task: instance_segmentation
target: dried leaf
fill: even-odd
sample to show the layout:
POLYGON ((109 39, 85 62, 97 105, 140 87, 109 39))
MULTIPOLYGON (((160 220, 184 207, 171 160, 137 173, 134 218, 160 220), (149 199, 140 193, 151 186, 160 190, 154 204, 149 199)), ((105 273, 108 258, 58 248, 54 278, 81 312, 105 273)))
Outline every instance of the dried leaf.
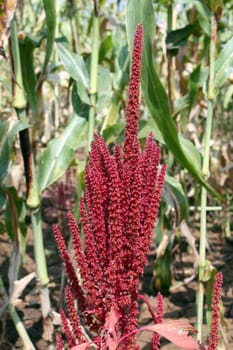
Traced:
POLYGON ((36 276, 35 272, 32 272, 19 280, 15 281, 14 284, 13 291, 11 296, 10 303, 15 306, 21 302, 21 301, 19 298, 19 297, 22 293, 25 288, 30 282, 32 279, 36 277, 36 276))
POLYGON ((0 0, 0 51, 5 46, 7 38, 8 38, 9 34, 9 30, 11 22, 14 16, 15 11, 17 2, 17 0, 0 0))
POLYGON ((198 265, 199 260, 199 256, 198 252, 196 248, 195 242, 195 238, 193 236, 185 220, 180 223, 180 230, 182 234, 182 236, 186 238, 188 243, 190 246, 192 250, 195 257, 194 263, 194 267, 197 267, 198 265))

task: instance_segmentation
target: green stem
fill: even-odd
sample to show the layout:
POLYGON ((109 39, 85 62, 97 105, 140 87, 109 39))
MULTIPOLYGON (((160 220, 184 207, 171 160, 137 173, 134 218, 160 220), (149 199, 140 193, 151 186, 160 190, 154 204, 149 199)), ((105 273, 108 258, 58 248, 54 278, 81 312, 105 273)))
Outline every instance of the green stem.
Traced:
POLYGON ((26 107, 26 100, 24 95, 23 84, 21 65, 19 49, 17 33, 17 28, 15 18, 12 20, 11 27, 11 43, 12 57, 13 79, 13 106, 16 108, 21 109, 26 107))
MULTIPOLYGON (((43 240, 41 222, 41 208, 31 209, 31 215, 33 235, 34 245, 34 251, 36 267, 36 272, 38 277, 40 281, 40 290, 41 310, 44 322, 44 328, 48 327, 48 316, 51 308, 48 285, 49 281, 47 270, 46 260, 44 247, 43 240)), ((51 325, 52 328, 52 324, 51 325)))
POLYGON ((88 125, 88 149, 90 149, 90 145, 93 138, 95 127, 96 102, 97 86, 98 68, 99 46, 99 19, 97 10, 95 8, 93 19, 92 45, 91 67, 90 70, 90 107, 88 125))
POLYGON ((32 343, 24 326, 15 308, 12 304, 9 304, 9 311, 11 318, 13 321, 16 329, 23 343, 23 349, 28 350, 35 350, 35 348, 32 343))
MULTIPOLYGON (((216 18, 212 14, 211 25, 211 37, 209 55, 209 65, 210 69, 209 73, 208 90, 208 106, 206 127, 204 139, 204 151, 202 172, 204 177, 207 178, 209 174, 210 147, 211 132, 212 128, 213 110, 213 99, 214 97, 213 88, 215 61, 215 48, 216 44, 217 24, 216 18)), ((206 251, 207 231, 206 224, 207 202, 207 193, 206 189, 202 186, 201 199, 201 223, 200 232, 199 261, 199 284, 197 300, 197 327, 198 333, 197 338, 201 343, 202 339, 203 316, 204 302, 204 278, 206 258, 206 251)))
MULTIPOLYGON (((27 350, 35 350, 35 349, 31 341, 22 321, 19 316, 14 306, 10 303, 8 305, 9 300, 1 275, 0 276, 0 289, 1 297, 3 304, 3 308, 2 306, 1 311, 4 312, 5 308, 9 307, 8 308, 11 318, 15 325, 15 327, 23 343, 23 348, 27 350)), ((0 316, 2 316, 2 312, 1 315, 0 316)))
MULTIPOLYGON (((40 194, 38 190, 35 166, 31 149, 31 145, 29 135, 21 135, 20 140, 22 154, 24 159, 24 163, 27 187, 27 204, 31 210, 32 223, 34 243, 34 250, 37 274, 40 280, 41 284, 40 292, 42 313, 45 320, 50 310, 50 302, 48 288, 49 279, 48 278, 45 254, 43 240, 41 223, 40 200, 40 194)), ((15 20, 13 20, 11 27, 11 40, 12 62, 13 70, 16 80, 14 83, 14 95, 13 102, 19 119, 24 120, 27 118, 26 113, 26 102, 23 89, 22 69, 20 60, 17 30, 15 20)))
POLYGON ((230 225, 231 221, 230 202, 231 198, 229 197, 231 197, 229 193, 226 196, 226 220, 225 231, 225 235, 227 239, 231 239, 231 229, 230 225))
POLYGON ((46 261, 44 251, 41 222, 41 210, 42 209, 38 208, 36 209, 32 209, 31 212, 32 227, 33 231, 34 243, 34 252, 36 264, 36 271, 41 283, 43 286, 47 285, 49 281, 47 272, 46 261))

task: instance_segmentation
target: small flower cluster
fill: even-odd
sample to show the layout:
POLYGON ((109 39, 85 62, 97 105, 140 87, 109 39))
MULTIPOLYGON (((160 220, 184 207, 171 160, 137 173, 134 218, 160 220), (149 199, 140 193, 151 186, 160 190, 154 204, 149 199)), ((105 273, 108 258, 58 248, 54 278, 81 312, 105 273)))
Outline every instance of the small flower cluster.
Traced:
MULTIPOLYGON (((86 342, 74 304, 73 298, 77 301, 78 311, 84 318, 86 327, 96 334, 95 344, 100 342, 101 327, 105 324, 107 315, 113 306, 119 316, 118 327, 119 337, 134 331, 137 327, 139 278, 142 274, 146 263, 153 230, 158 212, 160 199, 165 175, 165 165, 159 166, 160 158, 160 151, 150 134, 142 151, 137 137, 138 125, 140 82, 140 73, 142 46, 142 28, 140 24, 136 29, 134 45, 131 76, 129 88, 129 97, 126 112, 126 130, 123 151, 118 144, 111 155, 103 139, 96 135, 92 143, 88 165, 85 170, 85 198, 80 199, 80 221, 85 240, 83 248, 80 238, 80 229, 71 213, 68 214, 70 230, 73 238, 73 247, 75 254, 75 265, 72 261, 68 253, 59 228, 54 225, 54 232, 59 249, 66 271, 70 287, 66 289, 66 297, 70 324, 62 310, 61 315, 62 321, 69 345, 72 349, 77 343, 86 342)), ((138 349, 132 336, 125 344, 125 349, 138 349)), ((158 339, 154 339, 156 345, 158 339)))

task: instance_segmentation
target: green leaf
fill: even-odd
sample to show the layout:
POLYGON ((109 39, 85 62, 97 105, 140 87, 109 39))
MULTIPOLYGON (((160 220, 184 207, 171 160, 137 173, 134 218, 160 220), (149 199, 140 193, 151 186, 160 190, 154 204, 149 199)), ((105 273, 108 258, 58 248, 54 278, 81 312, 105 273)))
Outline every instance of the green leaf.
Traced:
POLYGON ((87 123, 85 119, 78 116, 74 116, 69 123, 60 136, 50 141, 45 151, 42 155, 40 159, 38 173, 38 185, 40 194, 47 187, 57 180, 60 176, 61 177, 69 166, 74 156, 76 149, 83 146, 86 140, 87 127, 87 123))
MULTIPOLYGON (((210 29, 211 17, 211 13, 207 6, 205 5, 203 1, 197 0, 193 0, 192 3, 192 5, 196 8, 197 12, 197 18, 200 25, 200 26, 206 35, 210 36, 210 29)), ((182 0, 182 4, 185 4, 190 5, 190 0, 182 0)))
POLYGON ((186 45, 188 39, 191 34, 196 34, 199 30, 199 26, 195 24, 189 24, 182 28, 175 30, 171 31, 167 34, 166 41, 167 48, 168 52, 174 55, 178 54, 178 49, 181 47, 186 45))
POLYGON ((103 136, 105 140, 108 144, 111 143, 115 142, 116 140, 123 131, 125 127, 125 123, 119 122, 118 122, 106 128, 103 132, 103 136))
POLYGON ((88 120, 89 115, 90 105, 83 103, 78 93, 77 89, 77 85, 75 81, 74 82, 72 88, 71 98, 72 100, 72 105, 74 110, 76 114, 85 119, 88 120))
POLYGON ((5 203, 6 197, 6 195, 4 187, 1 187, 0 185, 0 209, 2 208, 5 203))
POLYGON ((83 59, 80 55, 72 53, 69 49, 67 45, 63 43, 57 42, 57 45, 58 53, 63 63, 65 68, 72 78, 76 81, 77 85, 78 92, 82 101, 87 104, 90 104, 88 92, 89 86, 89 77, 88 73, 87 68, 83 59))
POLYGON ((6 232, 6 228, 4 223, 0 221, 0 235, 6 232))
POLYGON ((50 58, 50 57, 52 53, 55 36, 56 22, 56 6, 55 8, 56 2, 53 0, 43 0, 46 18, 47 32, 47 37, 46 52, 42 70, 41 72, 41 76, 42 78, 45 72, 50 58))
POLYGON ((191 163, 195 164, 195 166, 199 172, 200 174, 201 172, 201 166, 202 164, 201 159, 201 155, 196 148, 192 142, 185 138, 181 135, 179 135, 179 140, 182 147, 184 153, 186 157, 191 163))
POLYGON ((155 21, 153 8, 151 0, 128 0, 127 5, 127 29, 129 44, 132 53, 132 45, 135 31, 137 24, 142 23, 144 28, 143 35, 143 44, 142 67, 141 78, 143 95, 147 105, 165 141, 167 147, 174 155, 181 165, 189 171, 197 181, 208 189, 211 193, 217 197, 220 197, 209 184, 205 181, 199 168, 199 165, 191 162, 189 158, 186 156, 179 139, 177 130, 173 119, 172 118, 169 104, 168 97, 160 81, 154 68, 153 55, 153 42, 155 29, 154 25, 155 21))
POLYGON ((100 63, 105 59, 108 52, 113 46, 112 40, 112 36, 110 35, 106 36, 102 41, 99 49, 99 63, 100 63))
POLYGON ((0 181, 2 181, 4 177, 8 175, 9 174, 11 165, 14 158, 15 153, 14 148, 14 143, 16 136, 18 132, 27 128, 29 126, 25 123, 20 122, 22 121, 16 121, 12 123, 14 124, 7 122, 9 121, 3 121, 5 122, 0 122, 0 181))
POLYGON ((109 104, 111 99, 112 90, 111 85, 111 80, 110 73, 109 69, 106 68, 98 65, 97 89, 97 92, 98 96, 96 110, 98 114, 102 112, 109 104))
POLYGON ((146 138, 151 131, 155 140, 162 144, 165 144, 165 142, 161 133, 157 125, 154 120, 155 119, 151 119, 147 121, 139 121, 139 131, 138 135, 139 139, 144 138, 146 138))
POLYGON ((214 88, 216 92, 217 95, 218 91, 225 82, 226 80, 230 75, 230 74, 233 70, 233 36, 227 43, 221 51, 215 63, 215 71, 214 84, 214 88))
POLYGON ((176 225, 178 225, 183 219, 187 217, 188 211, 188 202, 182 187, 180 183, 174 178, 166 174, 165 180, 165 184, 163 193, 163 197, 167 205, 171 207, 175 210, 176 216, 176 225))
POLYGON ((198 65, 193 71, 190 75, 190 78, 188 83, 189 91, 189 111, 190 111, 192 107, 196 97, 199 86, 199 84, 201 73, 201 65, 198 65))
POLYGON ((34 115, 38 114, 37 113, 37 101, 38 103, 36 88, 37 80, 36 75, 34 69, 33 57, 33 53, 34 49, 40 46, 43 36, 36 37, 26 36, 24 39, 19 41, 21 63, 23 82, 24 87, 30 107, 34 115))

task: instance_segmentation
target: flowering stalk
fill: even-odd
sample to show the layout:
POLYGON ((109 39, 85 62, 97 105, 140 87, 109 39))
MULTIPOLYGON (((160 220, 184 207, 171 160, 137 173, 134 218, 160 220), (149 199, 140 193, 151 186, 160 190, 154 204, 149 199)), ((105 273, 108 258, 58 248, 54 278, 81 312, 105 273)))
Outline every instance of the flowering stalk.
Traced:
MULTIPOLYGON (((163 317, 163 297, 161 293, 159 292, 157 296, 157 323, 162 323, 163 317)), ((160 338, 159 334, 155 333, 152 339, 151 346, 150 350, 159 350, 160 348, 160 338)))
POLYGON ((211 329, 210 334, 208 340, 208 350, 216 350, 218 347, 218 335, 220 320, 220 303, 221 293, 222 283, 223 277, 221 272, 220 271, 217 275, 215 283, 213 289, 212 310, 211 323, 211 329))
MULTIPOLYGON (((54 232, 70 285, 66 292, 66 297, 70 322, 69 324, 61 312, 64 329, 71 347, 77 344, 85 343, 84 335, 81 331, 79 318, 74 312, 74 307, 71 292, 77 301, 79 311, 85 319, 85 324, 89 331, 96 333, 95 343, 102 349, 103 339, 103 328, 110 311, 113 310, 119 317, 113 327, 118 338, 133 332, 137 329, 139 277, 142 275, 146 262, 159 205, 165 174, 165 165, 159 166, 160 152, 153 139, 152 134, 148 137, 144 150, 140 150, 140 145, 137 137, 140 87, 140 74, 142 47, 142 25, 138 25, 135 34, 131 76, 129 87, 129 97, 126 112, 126 125, 125 140, 123 150, 117 144, 113 155, 111 155, 103 139, 96 135, 91 145, 90 159, 85 171, 85 198, 80 199, 80 219, 85 239, 83 248, 80 239, 80 230, 71 213, 68 214, 74 245, 75 267, 72 263, 65 246, 64 241, 58 227, 54 225, 54 232), (78 277, 75 270, 79 271, 78 277)), ((133 335, 124 342, 124 349, 131 350, 138 348, 135 342, 135 336, 133 335)))

